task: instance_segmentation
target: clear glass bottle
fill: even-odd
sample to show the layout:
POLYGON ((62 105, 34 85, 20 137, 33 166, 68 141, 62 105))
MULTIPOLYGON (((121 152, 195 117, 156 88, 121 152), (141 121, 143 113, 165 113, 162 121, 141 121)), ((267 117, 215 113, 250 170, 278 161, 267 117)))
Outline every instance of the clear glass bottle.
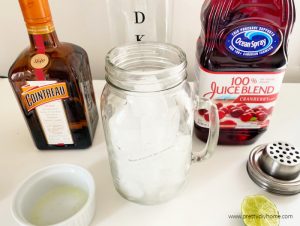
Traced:
POLYGON ((17 58, 9 70, 9 80, 19 103, 36 146, 41 150, 70 149, 82 149, 91 146, 97 124, 99 118, 96 105, 88 56, 84 49, 74 44, 59 42, 53 24, 48 0, 19 0, 29 35, 30 46, 23 51, 17 58))
MULTIPOLYGON (((106 59, 106 78, 107 84, 104 89, 101 99, 101 107, 103 123, 113 179, 116 188, 121 195, 127 199, 141 204, 156 204, 172 198, 180 189, 183 185, 192 160, 193 111, 194 105, 192 94, 187 78, 186 68, 187 64, 185 54, 178 48, 172 45, 156 43, 139 43, 115 48, 108 55, 106 59)), ((210 139, 204 153, 205 157, 196 152, 193 156, 194 161, 200 161, 210 155, 215 148, 218 138, 218 126, 217 107, 209 101, 199 101, 201 107, 209 109, 211 118, 212 129, 210 135, 210 139)))
POLYGON ((173 3, 174 0, 106 0, 108 9, 112 45, 115 46, 127 43, 146 41, 171 42, 172 35, 173 3))

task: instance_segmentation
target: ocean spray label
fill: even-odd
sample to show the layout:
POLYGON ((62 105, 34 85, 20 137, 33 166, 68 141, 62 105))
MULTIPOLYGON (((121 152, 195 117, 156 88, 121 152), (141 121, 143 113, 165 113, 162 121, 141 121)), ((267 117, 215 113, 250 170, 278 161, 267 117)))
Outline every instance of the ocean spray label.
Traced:
MULTIPOLYGON (((273 109, 275 105, 280 90, 285 71, 273 72, 213 72, 201 67, 197 67, 196 76, 198 80, 199 88, 199 96, 214 100, 218 107, 219 111, 220 124, 221 128, 242 129, 258 129, 267 127, 270 121, 273 109)), ((209 115, 206 109, 198 109, 195 112, 195 123, 201 127, 209 128, 209 115)))
POLYGON ((257 58, 262 57, 268 55, 277 50, 281 42, 280 35, 271 29, 263 26, 243 26, 245 27, 240 27, 230 32, 227 36, 225 45, 227 50, 234 55, 238 57, 245 58, 257 58))

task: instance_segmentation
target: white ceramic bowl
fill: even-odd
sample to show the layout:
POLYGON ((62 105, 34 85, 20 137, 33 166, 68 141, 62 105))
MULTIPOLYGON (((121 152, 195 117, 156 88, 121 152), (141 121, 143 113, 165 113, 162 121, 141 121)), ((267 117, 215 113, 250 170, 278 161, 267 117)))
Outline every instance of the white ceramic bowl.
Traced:
POLYGON ((92 175, 85 169, 78 166, 66 164, 49 166, 36 172, 26 180, 17 191, 12 206, 12 213, 16 221, 23 226, 51 226, 86 226, 90 224, 93 218, 95 210, 95 184, 92 175))

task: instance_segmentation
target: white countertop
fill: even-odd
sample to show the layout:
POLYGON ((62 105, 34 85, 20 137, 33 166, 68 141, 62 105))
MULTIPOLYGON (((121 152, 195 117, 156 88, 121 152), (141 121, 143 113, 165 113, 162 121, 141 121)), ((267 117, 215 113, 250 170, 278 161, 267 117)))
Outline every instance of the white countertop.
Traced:
MULTIPOLYGON (((250 195, 263 194, 275 202, 281 214, 292 215, 293 219, 281 219, 281 226, 300 226, 300 195, 286 197, 276 196, 265 192, 249 179, 246 169, 246 163, 249 153, 256 145, 280 140, 289 142, 300 148, 300 105, 298 99, 300 95, 300 84, 284 84, 269 130, 255 145, 247 146, 219 146, 217 152, 210 160, 192 166, 189 174, 187 183, 183 191, 176 198, 169 202, 158 206, 141 206, 124 200, 115 190, 112 182, 102 127, 100 120, 93 145, 90 149, 82 151, 53 151, 43 152, 36 150, 7 79, 0 79, 1 124, 0 129, 0 226, 17 226, 10 213, 11 203, 15 190, 23 180, 37 170, 51 164, 64 163, 78 164, 86 168, 93 174, 97 188, 97 210, 92 226, 243 226, 242 219, 229 219, 229 215, 240 214, 240 206, 245 196, 250 195)), ((101 91, 104 85, 104 81, 95 81, 95 88, 98 101, 100 100, 101 91)), ((201 150, 203 143, 194 138, 194 150, 201 150)))

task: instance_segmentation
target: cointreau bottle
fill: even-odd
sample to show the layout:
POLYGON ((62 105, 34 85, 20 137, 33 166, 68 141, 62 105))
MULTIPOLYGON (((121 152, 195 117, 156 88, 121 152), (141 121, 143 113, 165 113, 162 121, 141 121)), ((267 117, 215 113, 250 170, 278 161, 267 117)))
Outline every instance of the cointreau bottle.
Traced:
POLYGON ((16 60, 10 69, 9 74, 9 79, 21 108, 36 145, 40 150, 63 149, 80 149, 89 147, 92 143, 99 116, 98 115, 87 53, 80 47, 73 44, 59 42, 53 24, 49 6, 48 0, 19 0, 28 31, 30 42, 30 46, 23 51, 16 60))

